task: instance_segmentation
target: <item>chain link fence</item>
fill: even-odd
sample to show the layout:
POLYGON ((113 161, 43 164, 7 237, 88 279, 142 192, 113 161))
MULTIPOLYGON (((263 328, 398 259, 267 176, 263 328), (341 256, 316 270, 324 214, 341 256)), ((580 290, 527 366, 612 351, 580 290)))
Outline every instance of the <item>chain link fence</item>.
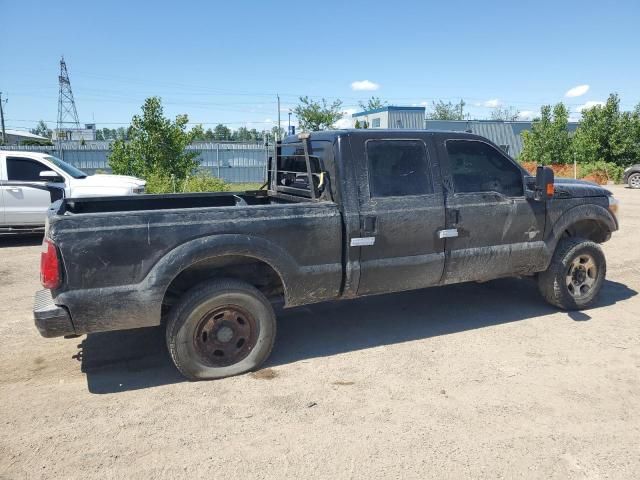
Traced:
MULTIPOLYGON (((266 178, 267 159, 273 147, 252 143, 218 142, 211 143, 199 143, 188 146, 186 150, 198 152, 198 159, 202 168, 209 171, 212 175, 220 178, 229 183, 262 183, 266 178)), ((108 163, 109 147, 108 142, 98 142, 82 145, 77 142, 70 142, 55 146, 1 146, 3 150, 41 152, 53 155, 89 174, 100 172, 111 173, 108 163)))

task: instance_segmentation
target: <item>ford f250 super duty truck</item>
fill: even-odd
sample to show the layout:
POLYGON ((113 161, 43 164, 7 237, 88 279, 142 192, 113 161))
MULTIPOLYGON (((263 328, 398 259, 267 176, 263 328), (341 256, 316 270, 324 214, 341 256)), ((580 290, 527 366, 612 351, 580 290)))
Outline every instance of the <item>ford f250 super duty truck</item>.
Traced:
POLYGON ((554 182, 552 170, 540 166, 534 178, 491 142, 472 133, 396 130, 338 130, 291 136, 276 145, 264 190, 233 193, 158 195, 60 199, 49 210, 41 261, 41 279, 45 289, 35 294, 34 321, 44 337, 163 325, 169 352, 178 369, 189 379, 211 379, 242 373, 259 367, 271 352, 276 332, 273 303, 283 298, 285 308, 319 302, 509 276, 535 276, 544 299, 561 309, 579 309, 590 305, 603 285, 606 266, 601 246, 618 227, 616 202, 610 192, 594 184, 572 180, 554 182))

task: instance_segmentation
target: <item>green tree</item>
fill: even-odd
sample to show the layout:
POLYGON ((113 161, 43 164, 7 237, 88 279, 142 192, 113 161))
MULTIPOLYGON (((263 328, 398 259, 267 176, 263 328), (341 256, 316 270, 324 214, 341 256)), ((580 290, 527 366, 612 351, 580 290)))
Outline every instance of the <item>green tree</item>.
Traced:
POLYGON ((507 106, 503 107, 497 107, 492 111, 490 116, 491 120, 504 121, 514 121, 518 120, 520 113, 521 112, 514 107, 507 106))
POLYGON ((249 140, 253 142, 256 142, 261 140, 263 135, 254 128, 253 128, 248 132, 249 136, 249 140))
POLYGON ((196 158, 198 152, 187 152, 186 147, 196 138, 202 134, 202 128, 198 126, 189 131, 186 130, 188 119, 187 115, 178 115, 174 122, 163 116, 163 109, 160 97, 151 97, 146 99, 142 109, 142 114, 133 116, 130 128, 126 131, 122 128, 122 134, 128 136, 129 142, 120 137, 113 143, 109 159, 109 164, 114 173, 146 177, 153 174, 168 177, 172 177, 181 180, 194 173, 198 165, 196 158))
POLYGON ((209 128, 204 132, 203 139, 206 141, 212 141, 215 139, 215 135, 214 131, 210 128, 209 128))
POLYGON ((96 130, 96 139, 105 141, 119 139, 117 138, 126 139, 127 137, 127 130, 123 127, 119 127, 117 130, 104 127, 104 128, 96 130))
POLYGON ((299 97, 300 102, 293 111, 298 118, 299 126, 302 131, 313 131, 331 129, 336 122, 343 117, 343 113, 341 109, 342 104, 342 100, 336 100, 330 104, 323 98, 319 103, 306 96, 299 97))
POLYGON ((235 132, 234 130, 232 138, 235 141, 242 141, 246 142, 251 140, 251 135, 249 131, 246 127, 242 126, 243 127, 239 127, 235 132))
POLYGON ((604 106, 597 105, 582 112, 582 120, 573 140, 573 151, 580 162, 595 162, 602 161, 622 166, 637 162, 640 157, 640 104, 632 112, 620 112, 620 100, 617 94, 610 94, 604 106))
POLYGON ((432 104, 431 110, 427 115, 429 119, 438 120, 464 120, 468 118, 468 115, 464 113, 465 102, 461 99, 459 103, 445 102, 443 100, 433 101, 432 104))
POLYGON ((361 101, 357 102, 363 111, 367 111, 374 110, 385 107, 388 103, 386 101, 382 101, 379 97, 372 96, 366 103, 361 101))
POLYGON ((126 128, 124 127, 118 127, 118 129, 113 129, 112 132, 112 139, 116 139, 125 140, 129 139, 129 136, 132 126, 130 126, 126 128))
POLYGON ((356 119, 356 120, 354 124, 354 128, 356 129, 360 129, 362 128, 359 120, 356 119))
POLYGON ((280 128, 276 125, 277 126, 272 127, 270 134, 271 134, 271 140, 276 139, 282 139, 288 134, 284 128, 280 128))
POLYGON ((47 123, 42 120, 40 120, 35 128, 31 129, 30 133, 48 138, 50 139, 52 136, 52 130, 49 129, 47 123))
POLYGON ((231 140, 232 136, 232 133, 230 129, 226 126, 222 124, 218 124, 215 128, 213 134, 214 132, 214 136, 215 140, 231 140))
POLYGON ((524 131, 522 135, 523 139, 523 149, 520 155, 519 159, 523 161, 534 162, 541 164, 568 163, 572 162, 571 145, 571 138, 567 129, 569 113, 564 103, 558 103, 553 107, 546 105, 542 106, 540 116, 533 121, 531 131, 524 131))

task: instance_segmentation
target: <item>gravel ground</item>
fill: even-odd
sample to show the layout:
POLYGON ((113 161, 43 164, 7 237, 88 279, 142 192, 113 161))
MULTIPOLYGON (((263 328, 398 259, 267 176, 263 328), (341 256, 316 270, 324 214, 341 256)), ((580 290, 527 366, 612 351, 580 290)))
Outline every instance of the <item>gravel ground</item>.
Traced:
POLYGON ((460 285, 301 308, 280 313, 279 337, 267 367, 259 372, 217 381, 194 383, 183 381, 168 360, 159 329, 97 334, 70 340, 40 338, 31 320, 32 296, 38 288, 39 238, 0 241, 0 478, 225 478, 534 478, 635 478, 640 470, 640 384, 639 265, 640 191, 612 187, 622 204, 622 229, 604 247, 608 260, 608 279, 597 306, 585 312, 562 313, 544 303, 531 280, 507 279, 485 283, 460 285))

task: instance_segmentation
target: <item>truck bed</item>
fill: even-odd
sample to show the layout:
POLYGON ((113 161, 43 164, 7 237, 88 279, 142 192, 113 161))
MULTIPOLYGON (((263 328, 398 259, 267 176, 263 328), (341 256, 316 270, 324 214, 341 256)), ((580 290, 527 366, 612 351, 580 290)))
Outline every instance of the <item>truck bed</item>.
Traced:
MULTIPOLYGON (((339 297, 343 277, 343 252, 342 217, 336 203, 327 201, 294 201, 260 192, 215 193, 65 199, 53 205, 48 216, 48 235, 58 248, 64 269, 64 284, 53 292, 55 300, 69 309, 76 332, 134 328, 159 324, 161 308, 170 285, 183 270, 194 265, 210 266, 213 257, 223 262, 235 261, 241 257, 251 262, 272 265, 287 287, 284 293, 287 307, 339 297)), ((246 265, 237 268, 251 268, 246 265)))
POLYGON ((182 209, 192 209, 212 207, 221 207, 263 205, 271 203, 289 203, 279 198, 269 197, 266 191, 250 191, 246 192, 191 193, 127 196, 69 198, 64 200, 58 213, 63 214, 105 213, 110 212, 147 211, 182 209))

